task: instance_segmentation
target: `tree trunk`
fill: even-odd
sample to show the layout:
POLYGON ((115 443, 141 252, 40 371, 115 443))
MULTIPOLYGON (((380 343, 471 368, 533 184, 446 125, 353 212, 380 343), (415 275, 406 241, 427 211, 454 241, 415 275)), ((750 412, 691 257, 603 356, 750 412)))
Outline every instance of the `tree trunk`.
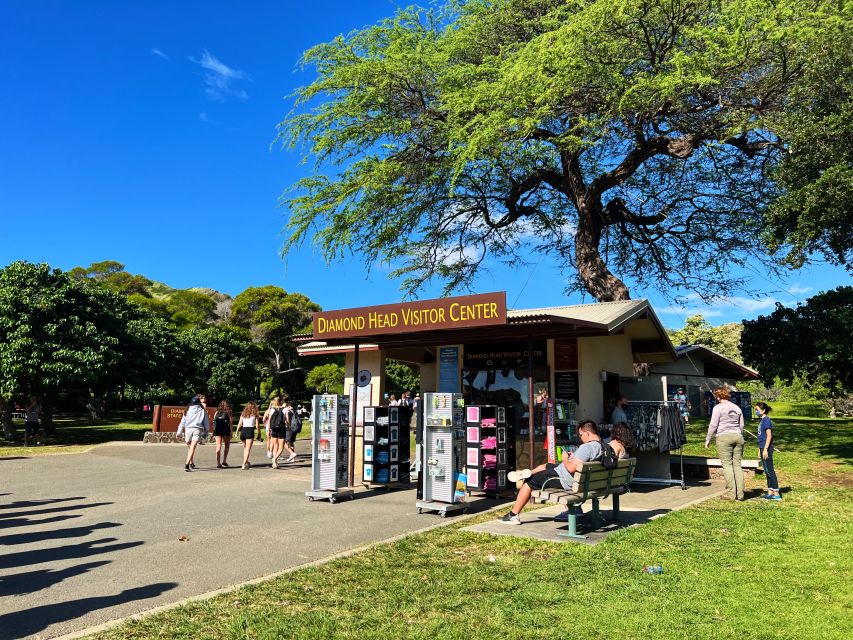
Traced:
POLYGON ((579 276, 586 290, 600 302, 605 302, 631 299, 629 292, 625 284, 610 272, 600 254, 599 247, 601 239, 601 230, 596 220, 600 219, 601 204, 596 205, 585 205, 579 207, 579 219, 578 228, 575 235, 575 243, 576 265, 579 276))
POLYGON ((2 419, 4 435, 7 441, 15 441, 15 426, 12 418, 13 408, 12 403, 0 399, 0 409, 2 409, 2 419))
POLYGON ((54 435, 56 430, 53 419, 54 405, 54 399, 51 394, 46 394, 41 398, 42 414, 42 429, 46 435, 54 435))

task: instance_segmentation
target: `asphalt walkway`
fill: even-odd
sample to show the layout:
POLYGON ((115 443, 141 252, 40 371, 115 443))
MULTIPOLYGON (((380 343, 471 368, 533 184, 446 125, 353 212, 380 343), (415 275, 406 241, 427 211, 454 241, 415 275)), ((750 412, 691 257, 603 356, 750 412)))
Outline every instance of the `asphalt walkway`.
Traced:
POLYGON ((53 637, 311 562, 343 551, 442 523, 435 515, 416 515, 414 490, 358 491, 354 499, 332 505, 325 501, 309 502, 303 493, 310 488, 309 442, 299 441, 297 461, 274 471, 258 446, 252 453, 258 466, 244 472, 238 467, 215 470, 213 445, 202 446, 196 458, 199 469, 189 474, 183 470, 184 445, 128 444, 103 446, 84 454, 0 460, 0 638, 53 637))

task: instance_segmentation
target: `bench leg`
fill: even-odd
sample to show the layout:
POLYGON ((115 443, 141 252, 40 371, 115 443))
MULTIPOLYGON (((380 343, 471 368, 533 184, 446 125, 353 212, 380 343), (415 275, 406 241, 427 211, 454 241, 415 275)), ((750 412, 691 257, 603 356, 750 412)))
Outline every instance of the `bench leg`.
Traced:
POLYGON ((620 496, 617 492, 616 494, 612 494, 613 512, 613 518, 615 522, 619 522, 620 508, 620 496))
POLYGON ((593 529, 597 529, 603 524, 600 512, 599 498, 593 498, 592 503, 592 520, 591 524, 593 529))
POLYGON ((586 539, 587 536, 577 534, 577 506, 574 505, 569 506, 568 523, 568 533, 557 533, 558 536, 580 539, 586 539))

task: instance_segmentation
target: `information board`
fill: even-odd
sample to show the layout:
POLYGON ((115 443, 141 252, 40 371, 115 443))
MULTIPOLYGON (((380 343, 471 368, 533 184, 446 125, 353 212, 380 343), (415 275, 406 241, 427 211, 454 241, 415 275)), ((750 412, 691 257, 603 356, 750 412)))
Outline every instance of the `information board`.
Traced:
POLYGON ((577 403, 579 402, 579 375, 577 371, 571 371, 569 372, 555 372, 555 398, 562 400, 572 400, 577 403))

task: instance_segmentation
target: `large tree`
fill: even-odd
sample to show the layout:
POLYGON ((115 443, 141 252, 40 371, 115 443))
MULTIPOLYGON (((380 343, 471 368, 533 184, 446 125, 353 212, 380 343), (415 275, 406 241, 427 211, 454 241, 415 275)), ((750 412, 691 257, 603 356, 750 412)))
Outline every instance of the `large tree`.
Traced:
POLYGON ((229 319, 232 324, 247 329, 255 342, 269 354, 271 359, 271 371, 275 373, 295 366, 297 355, 296 347, 292 339, 293 334, 308 327, 311 322, 313 312, 320 311, 321 307, 301 293, 289 293, 280 287, 268 285, 261 287, 249 287, 234 299, 229 319))
POLYGON ((745 361, 759 371, 763 379, 768 381, 778 378, 787 382, 802 376, 808 383, 817 383, 841 393, 853 393, 853 350, 850 345, 853 334, 853 287, 846 286, 814 296, 795 308, 787 308, 779 304, 774 312, 751 321, 743 321, 741 348, 745 361))
POLYGON ((738 323, 728 323, 714 327, 700 313, 687 318, 684 327, 676 330, 666 330, 674 345, 703 345, 738 362, 741 362, 740 345, 742 325, 738 323))
MULTIPOLYGON (((317 68, 316 79, 296 93, 296 106, 279 127, 282 142, 306 149, 317 170, 294 185, 283 199, 290 210, 288 227, 293 245, 311 237, 328 261, 357 251, 367 263, 394 263, 406 289, 415 290, 437 276, 449 290, 468 285, 488 256, 517 266, 527 248, 554 255, 566 270, 569 290, 585 290, 601 301, 629 298, 628 283, 671 291, 688 287, 704 295, 724 293, 744 284, 726 273, 764 253, 757 240, 764 230, 763 215, 781 192, 794 198, 808 182, 778 171, 807 148, 787 145, 786 135, 808 139, 811 98, 807 89, 828 55, 851 49, 851 2, 811 0, 459 0, 434 9, 405 8, 392 18, 309 49, 302 61, 317 68), (796 109, 800 124, 781 117, 796 109)), ((786 224, 783 210, 777 210, 772 247, 785 247, 798 224, 786 224)), ((835 176, 835 201, 849 201, 851 185, 835 176)), ((801 256, 815 249, 806 241, 801 256)))

